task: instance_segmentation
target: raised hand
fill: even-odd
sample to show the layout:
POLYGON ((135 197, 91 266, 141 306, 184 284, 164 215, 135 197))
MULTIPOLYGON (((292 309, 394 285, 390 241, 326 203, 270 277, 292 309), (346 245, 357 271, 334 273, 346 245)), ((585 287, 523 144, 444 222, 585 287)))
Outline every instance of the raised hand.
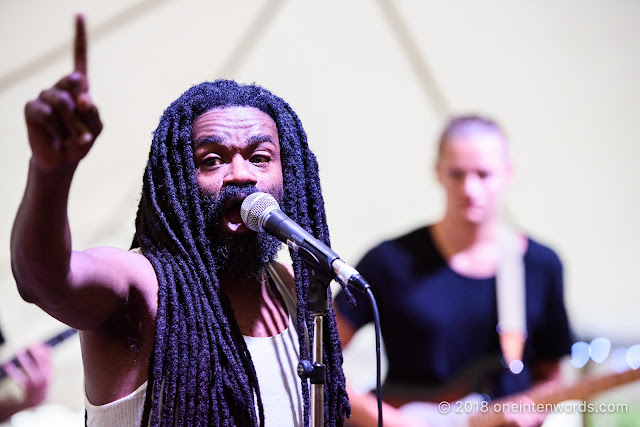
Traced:
POLYGON ((85 157, 102 129, 102 123, 99 116, 98 110, 91 100, 87 75, 87 43, 84 16, 76 15, 74 49, 74 71, 57 82, 54 86, 41 92, 38 98, 27 103, 25 107, 25 116, 30 144, 32 151, 32 160, 38 168, 45 172, 54 172, 67 169, 73 170, 81 159, 85 157))

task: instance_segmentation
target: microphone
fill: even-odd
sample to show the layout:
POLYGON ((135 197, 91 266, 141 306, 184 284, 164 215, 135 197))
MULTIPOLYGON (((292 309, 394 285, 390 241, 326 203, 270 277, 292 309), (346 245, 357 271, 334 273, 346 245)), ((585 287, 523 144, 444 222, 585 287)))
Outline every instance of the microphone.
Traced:
POLYGON ((369 284, 362 277, 357 270, 347 264, 329 247, 318 240, 285 214, 280 208, 274 197, 266 193, 256 192, 246 197, 242 203, 240 211, 242 220, 248 228, 256 232, 263 231, 274 236, 300 255, 302 259, 314 267, 336 279, 341 285, 350 284, 363 291, 369 288, 369 284))

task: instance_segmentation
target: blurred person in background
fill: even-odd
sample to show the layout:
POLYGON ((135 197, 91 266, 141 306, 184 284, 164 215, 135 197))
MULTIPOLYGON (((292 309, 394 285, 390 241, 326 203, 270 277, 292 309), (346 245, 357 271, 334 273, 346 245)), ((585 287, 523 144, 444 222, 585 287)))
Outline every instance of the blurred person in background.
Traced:
MULTIPOLYGON (((34 407, 44 402, 47 396, 52 375, 51 348, 45 343, 39 343, 16 353, 14 358, 0 365, 0 373, 5 374, 15 382, 20 387, 20 393, 16 395, 8 392, 0 396, 0 422, 6 421, 13 415, 20 411, 34 407)), ((4 344, 4 338, 0 330, 0 345, 4 344)), ((4 381, 6 377, 0 380, 4 381)))
MULTIPOLYGON (((512 178, 513 169, 507 138, 495 122, 481 116, 460 116, 452 119, 446 126, 439 140, 436 175, 446 194, 445 214, 439 221, 382 243, 367 252, 356 268, 370 284, 379 307, 381 330, 388 361, 388 373, 384 386, 384 419, 387 426, 429 425, 424 414, 432 410, 434 424, 443 419, 437 407, 415 403, 465 400, 479 402, 469 406, 480 410, 487 397, 524 396, 531 387, 546 387, 559 381, 559 359, 570 352, 572 342, 563 297, 563 271, 561 262, 555 252, 519 231, 503 226, 499 216, 502 198, 512 178), (522 266, 520 284, 507 283, 508 290, 519 286, 524 296, 520 315, 527 328, 512 334, 508 330, 498 335, 497 274, 507 257, 522 266), (512 362, 522 364, 511 369, 504 367, 512 362)), ((358 306, 352 307, 342 291, 335 300, 339 330, 343 345, 347 346, 356 331, 373 320, 371 309, 363 294, 354 292, 358 306)), ((375 394, 357 392, 350 388, 354 425, 374 425, 378 416, 375 394)), ((505 422, 520 425, 540 425, 545 414, 511 414, 505 422)))

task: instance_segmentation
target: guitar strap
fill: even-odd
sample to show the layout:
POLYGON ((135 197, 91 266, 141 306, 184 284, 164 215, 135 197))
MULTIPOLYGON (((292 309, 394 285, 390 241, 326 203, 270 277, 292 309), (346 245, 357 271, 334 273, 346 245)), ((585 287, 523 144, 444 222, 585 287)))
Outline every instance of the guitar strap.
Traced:
POLYGON ((521 243, 518 232, 503 224, 499 229, 500 259, 496 276, 496 287, 498 318, 497 330, 504 361, 511 371, 516 374, 521 372, 523 367, 522 359, 524 350, 524 345, 527 337, 526 320, 525 273, 523 255, 521 249, 521 243))

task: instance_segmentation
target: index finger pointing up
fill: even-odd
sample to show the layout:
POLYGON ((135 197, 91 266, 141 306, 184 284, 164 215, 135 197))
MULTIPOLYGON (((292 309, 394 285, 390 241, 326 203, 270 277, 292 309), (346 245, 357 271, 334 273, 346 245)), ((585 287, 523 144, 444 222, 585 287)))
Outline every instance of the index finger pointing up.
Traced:
POLYGON ((76 17, 75 28, 74 51, 74 71, 79 72, 85 75, 87 74, 87 42, 84 17, 82 14, 77 14, 76 17))

